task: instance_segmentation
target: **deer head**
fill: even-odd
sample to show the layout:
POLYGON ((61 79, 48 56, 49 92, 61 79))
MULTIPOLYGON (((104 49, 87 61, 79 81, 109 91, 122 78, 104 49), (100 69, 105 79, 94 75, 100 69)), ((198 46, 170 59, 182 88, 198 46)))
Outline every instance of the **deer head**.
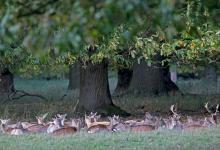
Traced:
POLYGON ((148 112, 146 112, 145 115, 144 123, 149 124, 156 124, 154 123, 158 122, 159 118, 157 116, 153 116, 148 112))
POLYGON ((58 118, 52 118, 53 121, 51 122, 49 122, 49 127, 47 129, 47 133, 51 133, 56 130, 65 126, 62 125, 62 119, 58 118))
POLYGON ((11 120, 9 119, 0 119, 1 123, 1 125, 8 125, 9 124, 11 120))
POLYGON ((110 125, 113 126, 119 123, 120 122, 119 118, 120 117, 115 115, 112 117, 108 117, 109 121, 110 121, 110 125))
POLYGON ((61 122, 61 125, 64 126, 64 123, 66 119, 67 114, 61 114, 63 115, 59 114, 55 115, 57 116, 57 119, 58 117, 61 122))
POLYGON ((82 120, 80 119, 71 119, 71 126, 76 128, 79 129, 82 123, 82 120))
POLYGON ((98 114, 96 113, 91 112, 90 115, 87 116, 85 113, 85 122, 88 128, 89 127, 90 127, 92 123, 98 122, 98 120, 99 120, 101 116, 100 115, 96 115, 98 114))
POLYGON ((91 112, 89 116, 91 120, 91 122, 97 122, 101 117, 101 115, 97 115, 97 113, 95 113, 91 112))
POLYGON ((46 123, 44 121, 48 114, 49 113, 46 113, 41 116, 36 116, 37 122, 39 124, 45 125, 44 124, 46 123))

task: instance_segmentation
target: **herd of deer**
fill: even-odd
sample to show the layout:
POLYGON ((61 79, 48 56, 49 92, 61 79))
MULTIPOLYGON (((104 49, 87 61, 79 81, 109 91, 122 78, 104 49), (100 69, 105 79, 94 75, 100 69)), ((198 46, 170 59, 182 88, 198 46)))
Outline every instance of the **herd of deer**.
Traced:
POLYGON ((192 117, 188 116, 186 121, 181 121, 181 115, 177 113, 177 109, 175 105, 171 105, 170 109, 172 113, 172 116, 165 118, 154 116, 147 112, 144 119, 140 121, 136 120, 128 120, 124 121, 117 116, 108 117, 109 121, 100 121, 101 116, 96 113, 90 113, 90 115, 85 115, 85 121, 82 119, 71 119, 70 121, 66 121, 66 114, 62 115, 58 114, 54 117, 52 122, 45 123, 44 120, 46 118, 47 114, 36 118, 37 120, 36 124, 35 122, 30 123, 28 122, 19 122, 15 124, 10 124, 10 119, 1 119, 1 132, 7 134, 16 135, 20 135, 28 133, 48 133, 54 135, 63 135, 72 134, 81 131, 85 131, 89 133, 96 133, 101 131, 105 131, 116 132, 123 131, 142 132, 163 129, 163 128, 172 129, 185 130, 189 130, 197 128, 203 128, 212 126, 217 124, 217 114, 219 109, 219 105, 217 105, 214 111, 211 111, 208 106, 206 102, 205 107, 210 116, 203 119, 197 120, 193 120, 192 117))

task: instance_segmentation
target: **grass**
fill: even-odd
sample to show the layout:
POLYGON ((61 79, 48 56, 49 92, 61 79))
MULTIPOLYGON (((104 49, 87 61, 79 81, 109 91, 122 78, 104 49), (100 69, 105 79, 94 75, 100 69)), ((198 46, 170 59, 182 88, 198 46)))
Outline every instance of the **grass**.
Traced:
POLYGON ((149 150, 157 150, 161 149, 168 150, 176 149, 185 150, 191 149, 196 150, 205 150, 209 149, 218 150, 220 146, 220 127, 216 127, 212 128, 187 132, 175 131, 170 132, 169 130, 148 132, 146 133, 133 133, 129 132, 119 133, 100 133, 96 134, 78 133, 74 135, 59 137, 48 135, 39 134, 37 135, 11 136, 0 135, 0 149, 5 150, 10 150, 14 149, 19 150, 27 150, 25 149, 34 150, 149 150))

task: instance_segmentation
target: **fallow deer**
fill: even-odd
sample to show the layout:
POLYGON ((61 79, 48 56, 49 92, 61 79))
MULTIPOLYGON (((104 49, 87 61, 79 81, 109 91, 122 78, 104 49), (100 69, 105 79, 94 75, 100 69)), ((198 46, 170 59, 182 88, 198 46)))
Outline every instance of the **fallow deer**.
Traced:
POLYGON ((10 119, 0 119, 1 123, 1 127, 0 125, 2 133, 9 134, 10 134, 12 130, 16 127, 16 124, 10 127, 9 125, 10 119))
POLYGON ((93 114, 88 115, 90 116, 85 115, 85 122, 87 126, 87 132, 90 133, 96 133, 102 131, 109 131, 109 128, 110 122, 98 122, 97 118, 100 118, 99 116, 97 117, 96 118, 96 113, 95 115, 93 114))
POLYGON ((48 114, 47 112, 46 114, 45 114, 41 116, 36 116, 37 122, 38 123, 33 123, 27 127, 24 128, 26 129, 31 133, 43 133, 47 131, 48 126, 44 121, 44 120, 48 114))
POLYGON ((183 126, 181 122, 180 121, 180 117, 181 117, 176 111, 177 111, 177 107, 175 105, 171 105, 170 110, 171 111, 173 115, 167 119, 163 119, 163 120, 165 124, 166 128, 171 129, 176 129, 180 130, 178 129, 182 130, 183 128, 183 126), (175 110, 174 109, 175 107, 175 110))
POLYGON ((184 125, 184 130, 190 130, 194 129, 207 127, 207 126, 203 120, 194 121, 191 116, 187 116, 187 121, 184 125))
POLYGON ((10 134, 13 135, 22 135, 27 133, 29 132, 25 129, 23 127, 21 123, 22 122, 18 122, 16 125, 16 127, 12 130, 10 134))
POLYGON ((77 132, 77 128, 75 127, 67 126, 69 127, 64 127, 63 123, 63 119, 59 118, 56 118, 52 120, 54 121, 50 123, 50 125, 47 130, 47 133, 50 133, 54 135, 63 135, 72 134, 77 132))
POLYGON ((115 115, 112 117, 108 117, 108 118, 110 121, 109 129, 113 132, 124 131, 128 130, 129 126, 130 125, 126 124, 120 120, 119 116, 115 116, 115 115))
POLYGON ((130 131, 135 132, 141 132, 152 131, 156 129, 155 126, 146 124, 141 124, 137 125, 131 125, 130 127, 130 131))
POLYGON ((208 105, 208 101, 205 105, 205 109, 206 109, 208 113, 210 113, 211 116, 206 118, 206 119, 210 126, 212 125, 216 125, 218 123, 217 119, 217 115, 219 111, 218 112, 219 106, 219 104, 216 105, 215 112, 213 112, 209 109, 208 105))
POLYGON ((56 118, 60 118, 62 126, 66 125, 65 124, 65 122, 67 114, 61 114, 63 115, 60 114, 55 115, 58 117, 56 118))

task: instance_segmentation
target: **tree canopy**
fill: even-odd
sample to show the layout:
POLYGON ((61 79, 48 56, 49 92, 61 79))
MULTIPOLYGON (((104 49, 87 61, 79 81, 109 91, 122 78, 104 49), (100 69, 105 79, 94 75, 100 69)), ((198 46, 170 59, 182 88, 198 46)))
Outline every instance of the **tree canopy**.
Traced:
POLYGON ((21 72, 38 72, 44 70, 56 70, 59 66, 68 65, 80 59, 86 65, 86 61, 99 62, 106 58, 112 66, 119 66, 126 67, 131 66, 134 61, 146 60, 149 66, 154 64, 153 56, 159 54, 165 58, 162 63, 168 62, 172 64, 193 66, 213 63, 218 65, 220 48, 219 49, 220 38, 218 11, 220 7, 220 1, 196 0, 198 1, 182 0, 179 1, 175 0, 154 1, 148 0, 130 0, 126 1, 108 0, 95 1, 83 0, 65 0, 67 1, 53 0, 38 1, 22 0, 18 1, 12 0, 1 2, 0 11, 0 35, 0 42, 1 66, 9 66, 15 70, 21 72), (87 48, 92 45, 96 47, 96 51, 90 55, 87 48))

